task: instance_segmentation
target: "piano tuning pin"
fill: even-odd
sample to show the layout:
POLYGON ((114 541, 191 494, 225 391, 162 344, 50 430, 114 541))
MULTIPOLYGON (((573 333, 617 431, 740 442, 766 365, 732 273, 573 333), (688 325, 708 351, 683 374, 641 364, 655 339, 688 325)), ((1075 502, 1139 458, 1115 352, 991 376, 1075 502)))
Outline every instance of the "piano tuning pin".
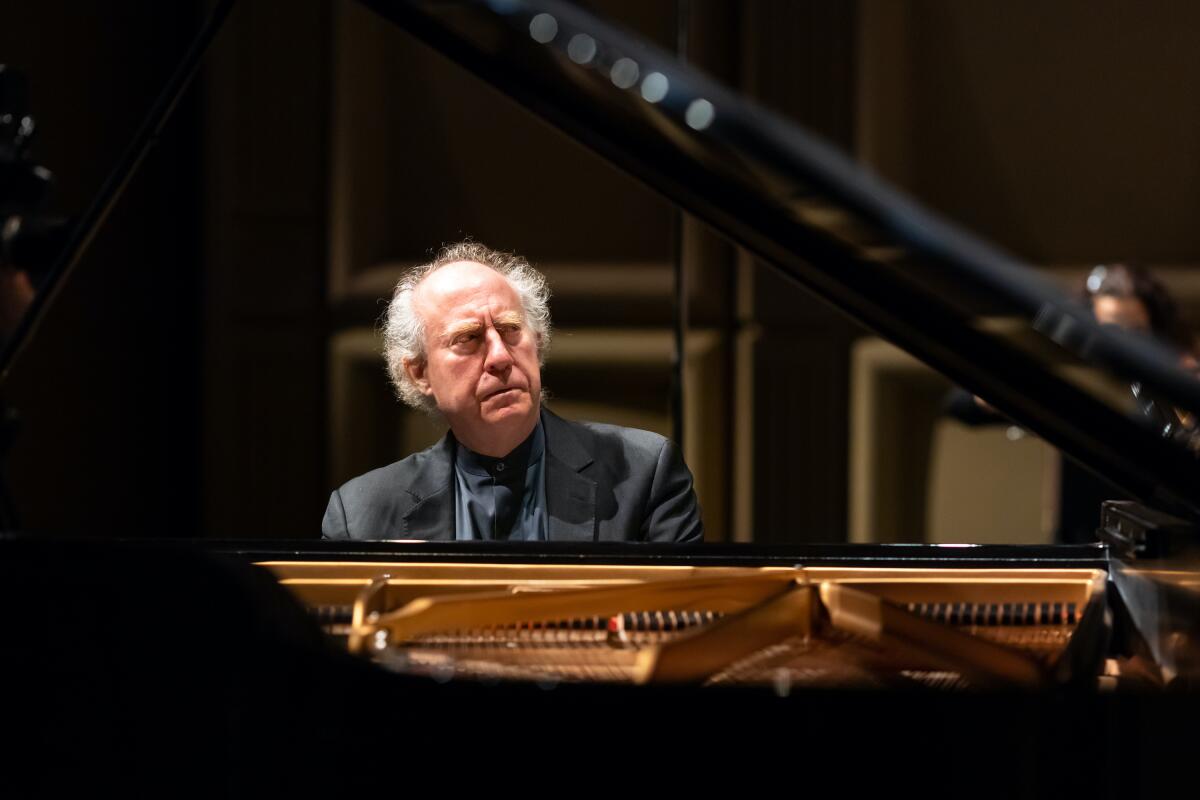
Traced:
POLYGON ((622 648, 626 648, 631 646, 630 639, 626 628, 624 615, 618 614, 609 618, 606 625, 606 639, 608 644, 613 647, 622 648))

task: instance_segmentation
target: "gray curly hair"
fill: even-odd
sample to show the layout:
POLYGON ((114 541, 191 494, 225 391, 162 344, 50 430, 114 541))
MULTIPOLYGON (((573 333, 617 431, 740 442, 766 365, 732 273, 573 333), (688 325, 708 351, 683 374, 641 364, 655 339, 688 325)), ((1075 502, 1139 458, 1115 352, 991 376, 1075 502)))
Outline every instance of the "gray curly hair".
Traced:
POLYGON ((421 282, 437 269, 452 263, 467 261, 487 266, 505 277, 519 297, 529 328, 536 335, 539 363, 543 363, 550 342, 551 323, 548 303, 550 292, 546 279, 521 256, 497 251, 477 242, 465 241, 444 246, 431 262, 413 268, 406 272, 396 286, 383 320, 384 355, 390 380, 399 398, 411 407, 431 413, 436 411, 435 403, 413 383, 404 367, 405 360, 421 361, 426 358, 424 322, 413 307, 413 294, 421 282))

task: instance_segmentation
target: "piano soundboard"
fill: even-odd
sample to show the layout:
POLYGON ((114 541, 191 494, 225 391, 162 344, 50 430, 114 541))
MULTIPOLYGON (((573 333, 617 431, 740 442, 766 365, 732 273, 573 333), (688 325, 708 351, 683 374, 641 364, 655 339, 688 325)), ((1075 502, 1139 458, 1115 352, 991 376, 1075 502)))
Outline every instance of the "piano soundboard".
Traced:
POLYGON ((1104 571, 1093 569, 924 569, 861 567, 705 567, 507 564, 461 564, 262 561, 348 649, 393 671, 435 678, 508 681, 770 686, 783 693, 799 687, 926 687, 949 689, 1046 686, 1095 681, 1102 672, 1106 641, 1104 571))

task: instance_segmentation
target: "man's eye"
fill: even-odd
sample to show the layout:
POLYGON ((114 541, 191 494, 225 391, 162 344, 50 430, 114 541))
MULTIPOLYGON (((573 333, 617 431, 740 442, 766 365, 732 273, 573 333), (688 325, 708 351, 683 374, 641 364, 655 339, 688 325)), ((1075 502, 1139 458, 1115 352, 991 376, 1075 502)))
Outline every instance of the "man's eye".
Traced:
POLYGON ((466 344, 471 342, 478 338, 478 334, 472 333, 470 334, 464 334, 455 338, 454 343, 457 344, 466 344))

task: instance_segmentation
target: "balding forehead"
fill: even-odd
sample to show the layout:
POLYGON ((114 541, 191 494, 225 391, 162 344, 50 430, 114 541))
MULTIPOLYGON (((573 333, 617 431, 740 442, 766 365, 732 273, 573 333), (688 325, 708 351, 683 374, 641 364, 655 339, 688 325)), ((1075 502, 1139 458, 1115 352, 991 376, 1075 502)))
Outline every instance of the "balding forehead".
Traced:
POLYGON ((507 279, 501 274, 491 267, 481 263, 472 261, 457 261, 442 265, 431 271, 422 284, 434 281, 460 281, 464 282, 479 281, 484 281, 496 278, 507 283, 507 279))
POLYGON ((496 313, 494 323, 499 324, 524 324, 525 312, 520 296, 507 277, 488 266, 475 262, 463 261, 448 264, 433 271, 415 287, 412 298, 413 309, 426 328, 426 334, 431 340, 454 336, 471 328, 471 322, 479 320, 478 314, 486 303, 491 312, 496 310, 493 300, 508 308, 496 313))
POLYGON ((430 295, 448 295, 461 290, 467 290, 491 283, 504 286, 515 294, 512 284, 505 276, 488 266, 477 262, 461 261, 447 264, 433 270, 415 287, 414 296, 422 296, 428 299, 430 295))

